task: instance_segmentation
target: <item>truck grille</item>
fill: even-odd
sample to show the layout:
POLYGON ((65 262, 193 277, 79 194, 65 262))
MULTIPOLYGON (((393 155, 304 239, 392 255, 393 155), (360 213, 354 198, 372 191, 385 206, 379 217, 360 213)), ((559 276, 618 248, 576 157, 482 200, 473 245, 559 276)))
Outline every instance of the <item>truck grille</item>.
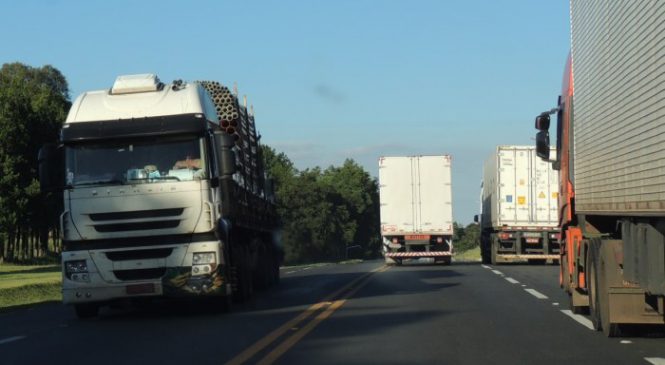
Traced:
POLYGON ((143 259, 154 259, 165 258, 171 255, 173 248, 157 248, 159 249, 136 250, 120 251, 116 251, 106 252, 105 254, 109 260, 114 261, 140 260, 143 259))
POLYGON ((170 209, 142 210, 140 211, 115 212, 90 214, 89 216, 92 221, 126 220, 131 219, 159 218, 179 216, 183 214, 184 208, 172 208, 170 209))
POLYGON ((139 222, 135 223, 122 223, 98 225, 93 226, 96 231, 101 233, 146 230, 162 229, 175 228, 180 224, 180 220, 167 220, 165 221, 139 222))
POLYGON ((141 280, 154 279, 161 278, 166 273, 166 268, 152 268, 148 269, 142 269, 120 270, 114 270, 113 272, 117 279, 122 281, 141 280))

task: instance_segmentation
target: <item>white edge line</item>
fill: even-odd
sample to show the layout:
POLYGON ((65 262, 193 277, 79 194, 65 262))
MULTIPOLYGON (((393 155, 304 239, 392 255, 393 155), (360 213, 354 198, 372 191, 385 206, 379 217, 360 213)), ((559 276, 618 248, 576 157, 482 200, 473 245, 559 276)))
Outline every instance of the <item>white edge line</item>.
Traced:
POLYGON ((645 357, 644 359, 648 362, 655 365, 665 365, 665 358, 657 357, 645 357))
POLYGON ((15 337, 11 337, 4 339, 0 340, 0 344, 4 344, 19 340, 26 338, 26 336, 13 336, 15 337))
POLYGON ((491 269, 491 267, 483 264, 481 264, 481 268, 482 267, 486 269, 491 269))
POLYGON ((594 330, 592 322, 585 317, 577 314, 573 314, 571 310, 561 310, 562 313, 568 316, 587 328, 591 330, 594 330))
POLYGON ((291 274, 297 272, 295 271, 290 271, 288 272, 283 273, 285 274, 291 274))
POLYGON ((500 271, 496 270, 492 270, 492 272, 498 275, 502 275, 504 274, 500 271))
POLYGON ((519 281, 516 280, 510 277, 506 277, 505 280, 513 284, 519 284, 519 281))
POLYGON ((528 288, 523 290, 527 291, 530 294, 539 299, 548 299, 548 297, 534 289, 528 288))

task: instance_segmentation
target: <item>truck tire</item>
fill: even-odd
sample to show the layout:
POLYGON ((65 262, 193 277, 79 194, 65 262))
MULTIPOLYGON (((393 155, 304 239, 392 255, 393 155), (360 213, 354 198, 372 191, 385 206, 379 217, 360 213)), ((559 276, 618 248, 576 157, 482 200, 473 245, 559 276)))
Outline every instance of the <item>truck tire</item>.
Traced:
POLYGON ((81 304, 75 304, 74 307, 76 315, 80 319, 87 319, 95 317, 98 315, 99 309, 100 306, 96 303, 83 303, 81 304))
POLYGON ((589 311, 590 319, 593 325, 593 327, 596 331, 600 331, 602 328, 602 324, 600 318, 600 310, 599 305, 600 301, 598 284, 599 280, 598 275, 598 250, 599 248, 596 240, 592 239, 588 244, 588 254, 586 264, 588 293, 589 297, 589 311))
POLYGON ((537 265, 543 265, 545 264, 547 260, 545 259, 528 259, 528 264, 537 265))
POLYGON ((601 327, 605 336, 610 337, 617 337, 621 335, 621 327, 619 324, 610 322, 609 306, 610 305, 609 294, 609 282, 606 270, 611 269, 607 267, 602 254, 602 242, 598 238, 599 244, 598 257, 598 285, 599 291, 598 299, 601 327))
POLYGON ((481 260, 482 264, 490 264, 491 262, 491 258, 489 253, 488 250, 486 242, 483 240, 482 239, 480 247, 481 249, 481 260))
POLYGON ((498 243, 495 241, 497 240, 492 239, 491 242, 490 253, 491 251, 491 260, 490 260, 492 265, 496 265, 497 263, 497 259, 498 243))
POLYGON ((248 247, 242 246, 233 248, 235 252, 234 257, 236 277, 236 290, 234 294, 234 299, 238 302, 245 302, 249 300, 253 292, 253 285, 251 265, 249 251, 248 247))

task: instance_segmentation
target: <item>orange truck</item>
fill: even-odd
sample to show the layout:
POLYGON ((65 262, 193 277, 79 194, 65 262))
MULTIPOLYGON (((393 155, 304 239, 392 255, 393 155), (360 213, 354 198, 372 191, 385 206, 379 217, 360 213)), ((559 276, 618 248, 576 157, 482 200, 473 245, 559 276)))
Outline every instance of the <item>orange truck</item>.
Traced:
POLYGON ((664 324, 665 268, 665 61, 665 4, 658 2, 610 2, 571 0, 571 52, 565 68, 562 91, 557 107, 536 117, 536 146, 539 157, 551 161, 554 168, 560 171, 559 220, 561 235, 560 285, 569 293, 571 309, 575 312, 588 312, 595 328, 610 337, 620 335, 622 328, 630 324, 664 324), (556 155, 550 155, 550 117, 556 113, 556 155))

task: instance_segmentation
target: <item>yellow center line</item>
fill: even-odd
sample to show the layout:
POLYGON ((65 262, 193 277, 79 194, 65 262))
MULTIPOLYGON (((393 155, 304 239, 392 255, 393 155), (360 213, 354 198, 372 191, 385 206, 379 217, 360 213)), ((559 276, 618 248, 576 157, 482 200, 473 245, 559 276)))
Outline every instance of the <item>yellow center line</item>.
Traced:
POLYGON ((264 337, 227 362, 226 365, 236 365, 243 364, 279 338, 318 311, 327 305, 330 308, 335 302, 331 303, 332 300, 349 289, 359 282, 367 278, 375 272, 381 272, 386 270, 389 266, 382 266, 362 275, 331 294, 322 299, 319 303, 314 304, 298 315, 264 337))
MULTIPOLYGON (((304 337, 322 322, 333 314, 338 309, 344 305, 346 301, 350 298, 359 290, 367 284, 371 279, 371 275, 365 275, 364 280, 347 293, 344 297, 335 301, 330 305, 321 313, 317 315, 314 319, 309 322, 301 329, 286 339, 256 364, 259 365, 268 365, 273 363, 281 356, 296 344, 304 337)), ((381 272, 385 271, 390 267, 384 266, 375 271, 377 272, 381 272)))

